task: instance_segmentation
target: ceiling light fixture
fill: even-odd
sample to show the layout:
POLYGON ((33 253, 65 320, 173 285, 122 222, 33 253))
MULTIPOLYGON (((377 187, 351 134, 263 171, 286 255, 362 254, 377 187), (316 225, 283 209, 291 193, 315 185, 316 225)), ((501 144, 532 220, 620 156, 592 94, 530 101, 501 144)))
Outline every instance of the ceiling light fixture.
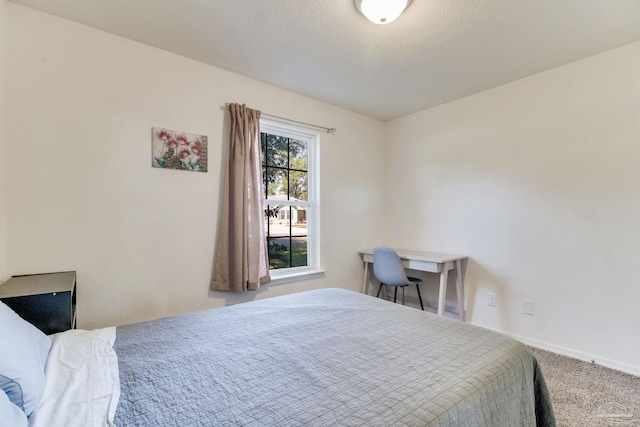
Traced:
POLYGON ((411 0, 355 0, 355 6, 367 19, 376 24, 387 24, 397 19, 411 2, 411 0))

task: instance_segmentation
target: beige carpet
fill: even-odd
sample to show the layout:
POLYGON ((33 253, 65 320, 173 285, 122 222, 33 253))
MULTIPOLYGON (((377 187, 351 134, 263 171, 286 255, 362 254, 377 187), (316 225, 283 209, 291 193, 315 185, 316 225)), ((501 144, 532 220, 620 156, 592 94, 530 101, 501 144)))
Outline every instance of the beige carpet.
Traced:
POLYGON ((640 377, 634 376, 600 366, 534 348, 530 348, 540 364, 552 398, 558 427, 622 426, 640 426, 640 377))

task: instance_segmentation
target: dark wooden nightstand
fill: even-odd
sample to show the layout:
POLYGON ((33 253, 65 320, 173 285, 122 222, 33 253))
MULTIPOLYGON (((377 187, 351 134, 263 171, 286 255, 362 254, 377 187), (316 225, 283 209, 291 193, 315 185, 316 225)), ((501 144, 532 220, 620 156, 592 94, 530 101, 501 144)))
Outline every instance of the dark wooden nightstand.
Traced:
POLYGON ((76 324, 76 271, 66 272, 14 276, 0 286, 0 299, 25 320, 33 324, 47 335, 75 328, 76 324))

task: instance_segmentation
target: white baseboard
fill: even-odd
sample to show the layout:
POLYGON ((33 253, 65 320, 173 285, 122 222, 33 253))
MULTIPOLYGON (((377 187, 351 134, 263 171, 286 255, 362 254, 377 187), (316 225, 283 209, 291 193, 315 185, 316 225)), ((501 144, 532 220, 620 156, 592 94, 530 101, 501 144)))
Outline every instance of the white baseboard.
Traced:
POLYGON ((574 350, 559 346, 531 339, 514 334, 496 330, 496 332, 502 333, 520 341, 527 345, 544 350, 576 359, 596 364, 636 376, 640 376, 640 367, 626 364, 574 350))
MULTIPOLYGON (((423 305, 425 306, 425 310, 432 312, 437 312, 438 305, 438 301, 427 300, 423 297, 423 305)), ((458 318, 458 313, 457 306, 449 305, 445 304, 445 316, 450 314, 456 318, 458 318)), ((420 309, 420 303, 417 297, 410 296, 406 296, 405 301, 407 303, 420 309)), ((389 292, 387 296, 388 301, 393 301, 393 293, 389 292)), ((397 303, 400 303, 401 297, 399 294, 397 298, 397 303)), ((381 296, 382 299, 385 296, 381 296)))

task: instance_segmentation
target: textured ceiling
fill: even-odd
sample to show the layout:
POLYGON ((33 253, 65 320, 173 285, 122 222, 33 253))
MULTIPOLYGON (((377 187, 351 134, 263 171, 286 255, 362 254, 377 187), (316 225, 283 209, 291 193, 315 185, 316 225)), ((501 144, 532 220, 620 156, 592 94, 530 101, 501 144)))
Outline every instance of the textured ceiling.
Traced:
POLYGON ((382 120, 393 119, 636 41, 640 40, 640 0, 414 0, 398 20, 388 25, 373 25, 357 12, 353 0, 11 0, 17 3, 188 57, 382 120))

